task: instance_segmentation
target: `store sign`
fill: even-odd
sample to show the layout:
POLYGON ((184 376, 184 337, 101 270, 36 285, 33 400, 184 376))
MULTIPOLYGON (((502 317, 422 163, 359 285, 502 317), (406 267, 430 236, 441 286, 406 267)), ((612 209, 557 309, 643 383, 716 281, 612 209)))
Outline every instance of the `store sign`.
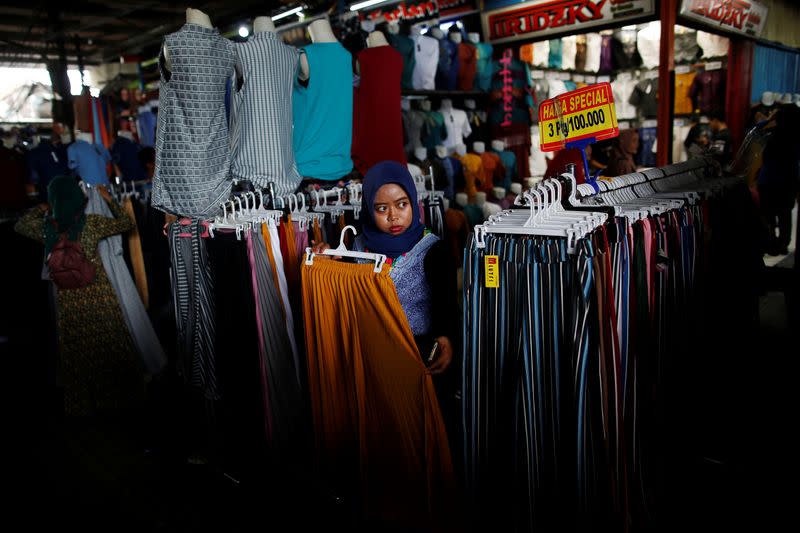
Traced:
POLYGON ((476 4, 475 0, 437 0, 439 12, 439 18, 442 19, 453 17, 460 14, 472 12, 477 10, 476 4))
POLYGON ((651 15, 655 13, 655 0, 532 0, 483 13, 484 34, 489 42, 500 43, 523 39, 530 40, 553 34, 568 33, 579 33, 587 31, 592 27, 651 15))
POLYGON ((759 38, 763 32, 768 12, 768 8, 754 0, 682 0, 680 11, 681 16, 715 28, 720 31, 759 38))
POLYGON ((542 102, 539 108, 539 123, 540 147, 543 152, 564 149, 567 143, 589 139, 600 140, 616 137, 619 133, 612 91, 610 83, 601 83, 572 91, 542 102))
POLYGON ((370 20, 379 23, 384 21, 389 22, 397 22, 403 20, 407 20, 417 22, 440 17, 439 4, 436 0, 429 0, 418 2, 402 2, 386 7, 381 7, 371 10, 364 10, 360 12, 362 19, 370 20))

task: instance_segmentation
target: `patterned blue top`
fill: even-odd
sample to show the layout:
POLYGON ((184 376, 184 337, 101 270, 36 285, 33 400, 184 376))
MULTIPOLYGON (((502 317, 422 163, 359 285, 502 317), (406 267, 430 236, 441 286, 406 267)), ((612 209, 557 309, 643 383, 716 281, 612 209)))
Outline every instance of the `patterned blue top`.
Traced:
POLYGON ((228 175, 230 164, 229 134, 224 104, 226 83, 234 72, 235 58, 233 43, 219 35, 218 30, 187 22, 178 32, 167 35, 164 41, 171 63, 171 70, 167 70, 162 61, 156 148, 156 164, 153 188, 152 205, 161 210, 181 216, 204 217, 214 214, 230 194, 231 184, 228 175))
POLYGON ((247 42, 236 45, 237 64, 240 68, 243 82, 241 88, 233 93, 231 109, 232 140, 231 147, 232 153, 231 176, 237 179, 249 180, 257 187, 264 188, 272 181, 276 195, 286 195, 294 192, 301 180, 296 163, 292 144, 293 128, 293 86, 298 73, 299 50, 284 43, 272 31, 254 33, 247 42))

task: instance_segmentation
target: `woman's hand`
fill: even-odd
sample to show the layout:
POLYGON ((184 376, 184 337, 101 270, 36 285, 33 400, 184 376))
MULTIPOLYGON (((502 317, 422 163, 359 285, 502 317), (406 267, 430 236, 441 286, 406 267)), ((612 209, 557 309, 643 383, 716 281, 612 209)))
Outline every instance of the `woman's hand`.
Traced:
POLYGON ((316 241, 312 240, 311 243, 312 252, 315 254, 320 254, 325 251, 325 250, 330 249, 330 245, 324 242, 317 243, 316 241))
POLYGON ((435 339, 438 343, 439 347, 439 355, 428 368, 428 371, 432 374, 441 374, 446 370, 452 361, 453 353, 452 345, 448 337, 441 336, 435 339))

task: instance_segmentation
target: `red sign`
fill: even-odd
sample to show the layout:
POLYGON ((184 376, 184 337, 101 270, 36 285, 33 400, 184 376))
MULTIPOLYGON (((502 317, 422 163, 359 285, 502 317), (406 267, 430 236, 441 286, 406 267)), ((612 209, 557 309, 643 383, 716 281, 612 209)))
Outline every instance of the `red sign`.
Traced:
POLYGON ((753 0, 683 0, 680 13, 683 16, 728 32, 758 37, 762 34, 766 20, 768 8, 753 0))
POLYGON ((484 13, 483 18, 484 31, 490 42, 504 42, 522 39, 531 39, 543 35, 581 31, 590 27, 626 19, 637 18, 654 14, 655 9, 653 0, 562 0, 531 0, 523 3, 501 8, 484 13))
POLYGON ((601 140, 618 136, 619 132, 611 87, 609 83, 601 83, 572 91, 544 101, 539 107, 540 146, 542 151, 552 151, 564 148, 567 143, 589 139, 601 140))

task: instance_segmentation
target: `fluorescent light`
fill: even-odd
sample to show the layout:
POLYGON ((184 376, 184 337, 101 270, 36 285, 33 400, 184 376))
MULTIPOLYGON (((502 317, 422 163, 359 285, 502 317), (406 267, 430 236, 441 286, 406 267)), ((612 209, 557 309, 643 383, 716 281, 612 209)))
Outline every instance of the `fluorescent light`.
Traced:
POLYGON ((358 11, 358 10, 388 1, 389 0, 367 0, 350 6, 350 11, 358 11))
POLYGON ((272 17, 272 20, 275 21, 292 15, 297 14, 303 11, 303 7, 297 7, 292 9, 291 9, 272 17))
POLYGON ((249 31, 247 27, 243 25, 239 28, 238 33, 242 38, 247 38, 249 34, 249 31))

